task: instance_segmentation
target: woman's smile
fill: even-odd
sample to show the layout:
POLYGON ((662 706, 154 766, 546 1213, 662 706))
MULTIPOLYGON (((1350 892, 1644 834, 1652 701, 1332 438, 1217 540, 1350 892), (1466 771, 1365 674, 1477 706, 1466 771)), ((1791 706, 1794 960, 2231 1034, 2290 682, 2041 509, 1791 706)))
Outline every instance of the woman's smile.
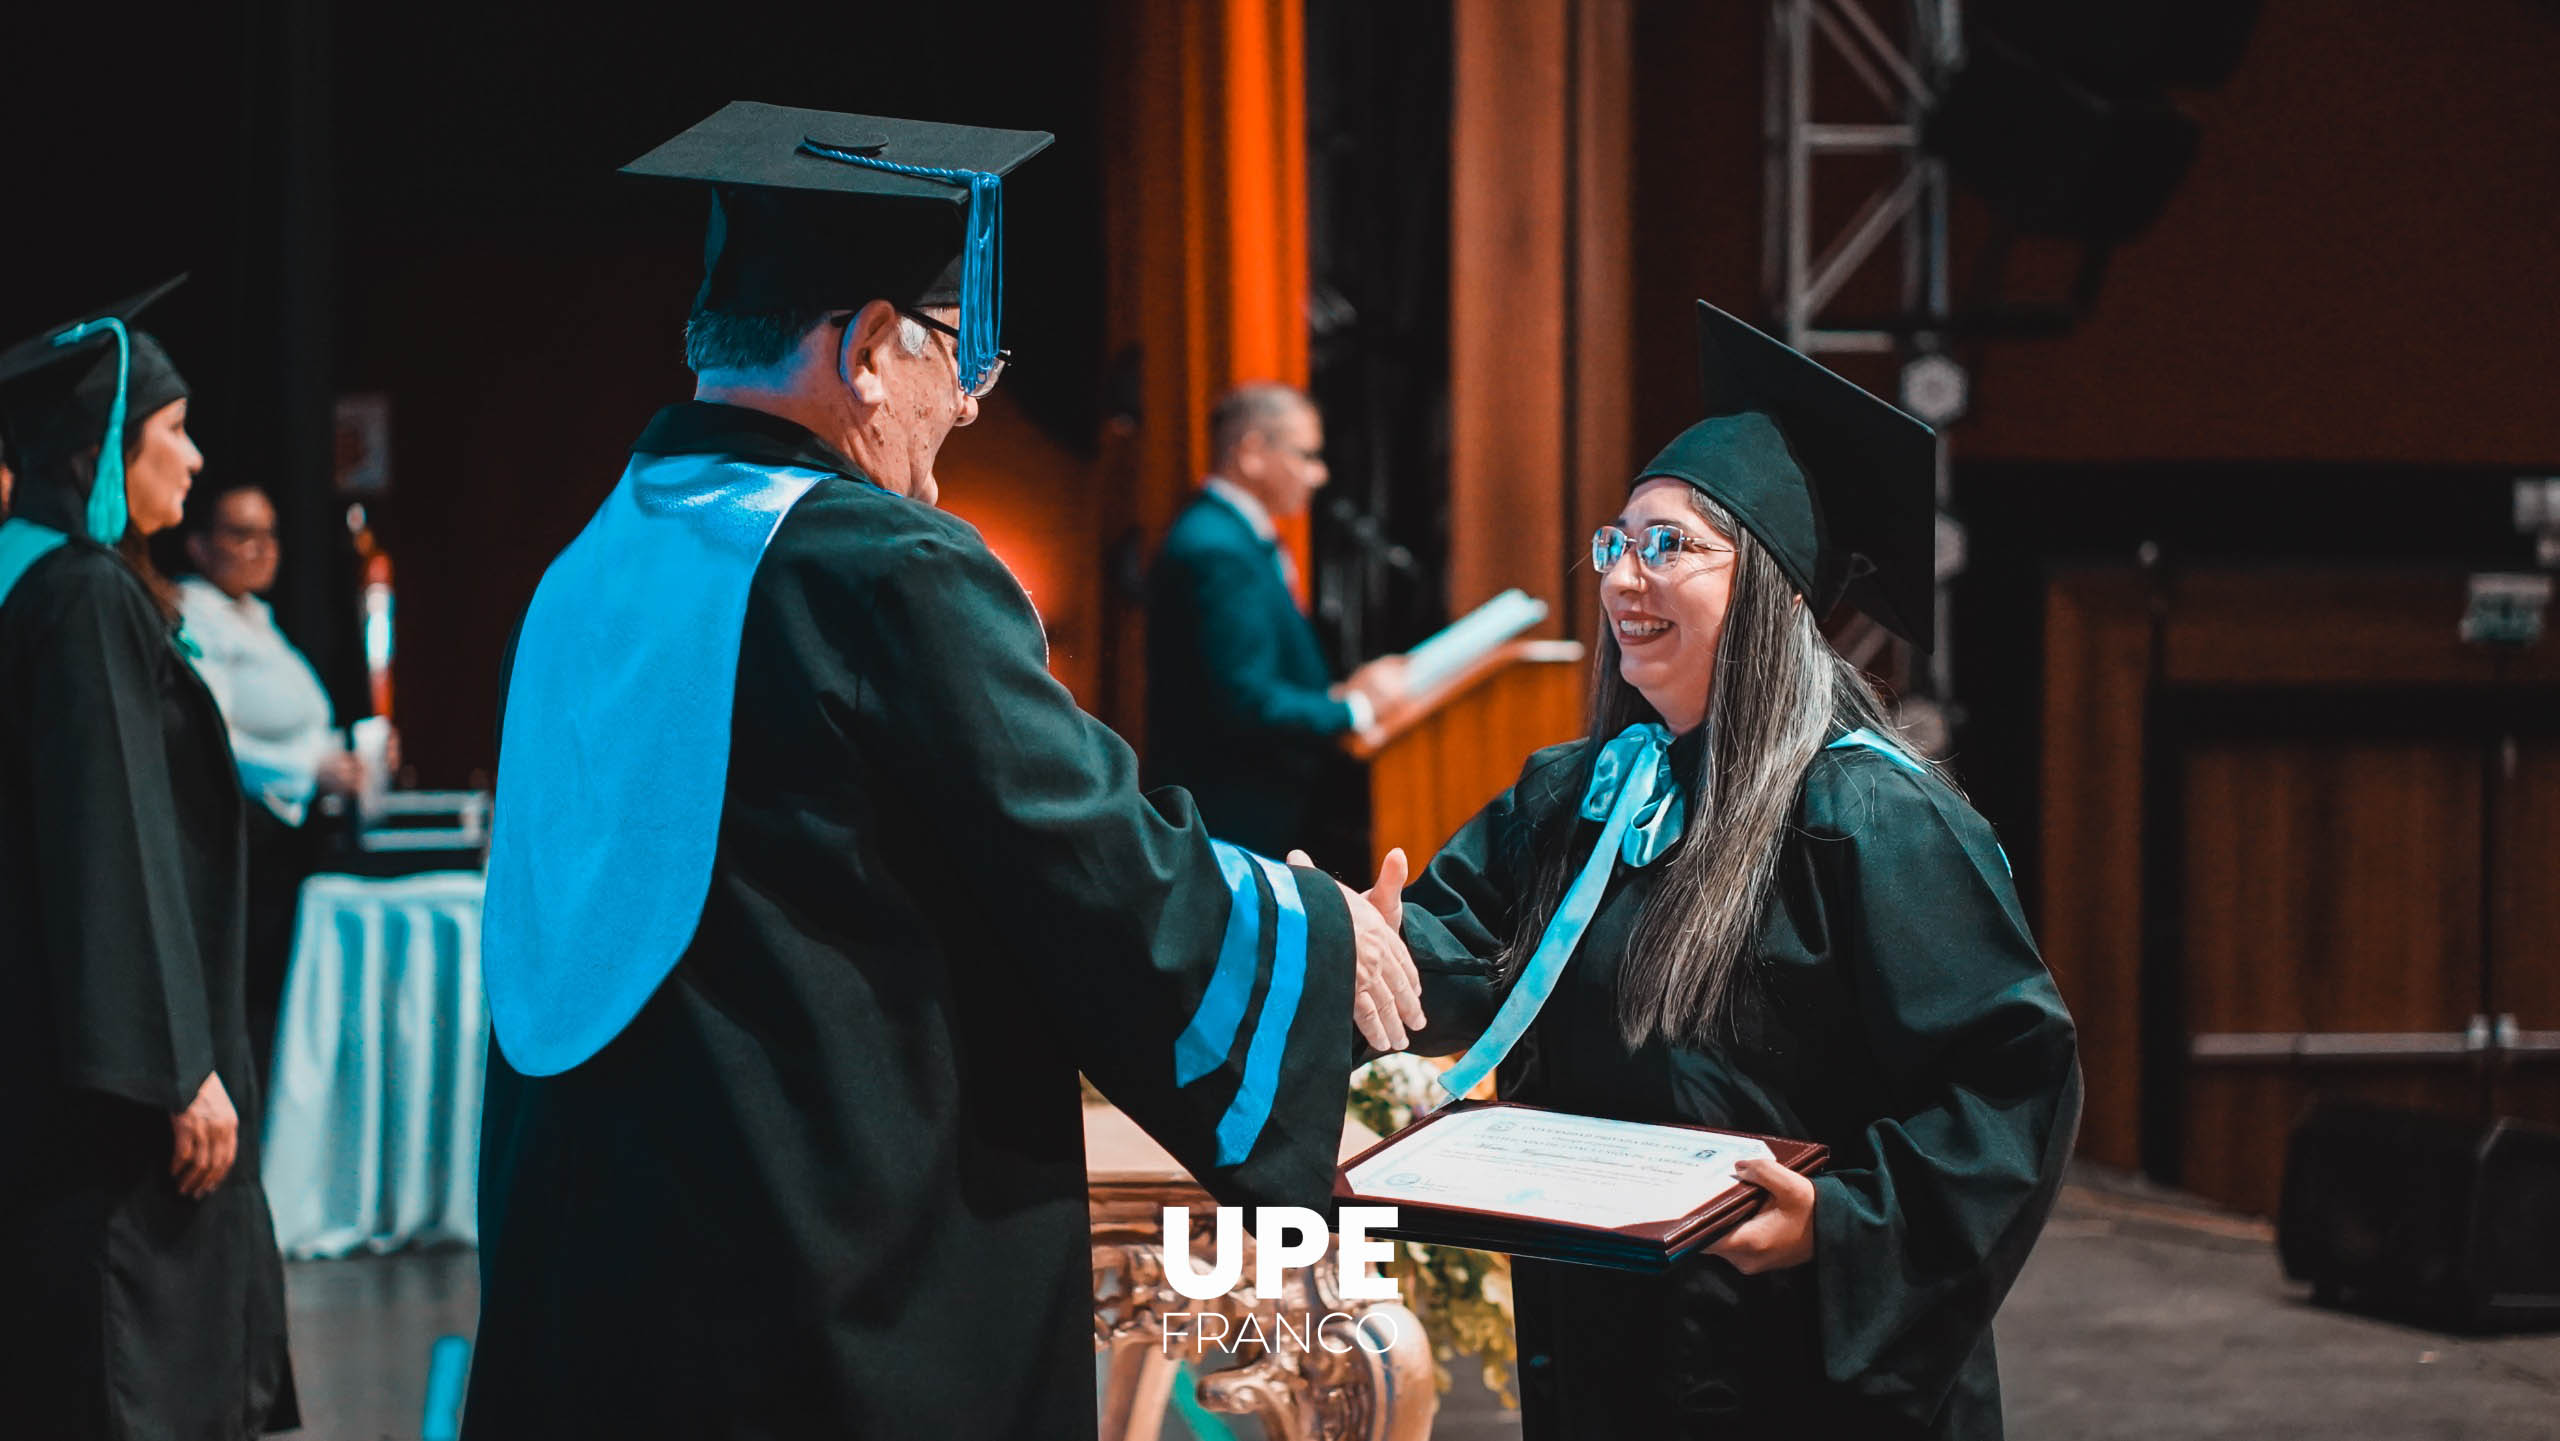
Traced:
POLYGON ((1653 645, 1664 639, 1675 627, 1671 621, 1633 608, 1625 608, 1612 611, 1612 623, 1621 647, 1633 648, 1653 645))

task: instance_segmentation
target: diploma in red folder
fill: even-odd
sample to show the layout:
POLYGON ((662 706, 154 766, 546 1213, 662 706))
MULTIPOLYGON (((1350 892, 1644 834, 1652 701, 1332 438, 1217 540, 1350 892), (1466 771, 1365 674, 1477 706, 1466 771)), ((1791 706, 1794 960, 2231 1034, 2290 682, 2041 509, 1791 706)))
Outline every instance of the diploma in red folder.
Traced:
POLYGON ((1767 1193, 1734 1175, 1734 1164, 1748 1157, 1767 1157, 1804 1175, 1819 1171, 1828 1149, 1817 1143, 1695 1126, 1608 1120, 1504 1102, 1459 1102, 1418 1121, 1340 1166, 1333 1194, 1339 1203, 1397 1207, 1397 1226, 1371 1229, 1370 1235, 1652 1273, 1725 1234, 1760 1209, 1767 1193))

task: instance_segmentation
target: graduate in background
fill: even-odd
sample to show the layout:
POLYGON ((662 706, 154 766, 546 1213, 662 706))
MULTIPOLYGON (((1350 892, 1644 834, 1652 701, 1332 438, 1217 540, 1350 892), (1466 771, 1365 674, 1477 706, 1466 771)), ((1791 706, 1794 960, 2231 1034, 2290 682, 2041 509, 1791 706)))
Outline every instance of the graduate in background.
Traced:
POLYGON ((2081 1096, 2073 1027, 2034 946, 1994 835, 1945 777, 1896 738, 1861 674, 1829 647, 1816 624, 1841 596, 1917 643, 1931 614, 1933 446, 1926 428, 1739 321, 1701 305, 1708 413, 1640 472, 1620 518, 1592 541, 1605 623, 1595 651, 1592 737, 1533 754, 1516 785, 1465 825, 1404 895, 1403 932, 1425 976, 1424 1055, 1468 1051, 1443 1081, 1460 1094, 1497 1067, 1502 1098, 1588 1115, 1769 1133, 1826 1143, 1830 1168, 1811 1181, 1768 1162, 1742 1163, 1772 1199, 1758 1216, 1663 1278, 1521 1260, 1514 1278, 1527 1437, 1998 1437, 2002 1422, 1990 1322, 2048 1214, 2076 1128, 2081 1096))
POLYGON ((177 522, 201 458, 186 432, 187 386, 159 344, 126 324, 168 285, 79 323, 53 327, 0 356, 0 422, 19 473, 13 517, 0 527, 0 933, 0 1267, 0 1427, 12 1436, 240 1438, 299 1424, 286 1341, 281 1265, 259 1175, 260 1092, 242 1007, 242 804, 221 717, 187 658, 173 597, 149 564, 142 539, 177 522))
POLYGON ((510 660, 482 947, 494 1036, 482 1137, 482 1318, 465 1417, 473 1441, 574 1436, 1088 1438, 1096 1429, 1090 1258, 1079 1069, 1226 1201, 1326 1204, 1355 1049, 1419 1022, 1409 958, 1380 914, 1326 877, 1213 843, 1180 791, 1140 795, 1129 750, 1049 676, 1039 618, 973 528, 936 509, 935 455, 996 380, 1001 179, 1049 136, 736 103, 629 167, 713 187, 706 273, 685 338, 698 398, 660 411, 595 519, 545 573, 510 660))

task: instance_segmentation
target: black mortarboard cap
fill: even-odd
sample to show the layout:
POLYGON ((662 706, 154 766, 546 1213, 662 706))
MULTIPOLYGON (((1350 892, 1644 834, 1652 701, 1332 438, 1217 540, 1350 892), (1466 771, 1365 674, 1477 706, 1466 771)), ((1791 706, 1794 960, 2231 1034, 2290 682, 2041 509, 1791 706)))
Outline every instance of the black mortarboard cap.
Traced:
POLYGON ((1934 638, 1936 448, 1931 428, 1768 335, 1701 300, 1699 306, 1701 372, 1706 417, 1677 437, 1636 476, 1639 482, 1662 475, 1684 480, 1725 508, 1767 550, 1819 615, 1844 600, 1925 651, 1934 638))
POLYGON ((1000 323, 1002 254, 1000 178, 1053 141, 1049 134, 850 114, 736 101, 625 167, 623 173, 704 183, 713 195, 697 311, 740 312, 852 308, 879 298, 900 306, 956 305, 962 310, 960 352, 962 376, 972 379, 994 360, 1000 323))
POLYGON ((132 320, 183 282, 183 274, 105 307, 48 327, 0 352, 0 442, 5 442, 5 461, 31 484, 16 509, 32 516, 46 507, 36 488, 53 462, 95 446, 102 448, 95 480, 113 483, 92 485, 86 525, 96 539, 113 544, 125 525, 122 473, 124 433, 143 418, 190 393, 187 383, 156 339, 131 327, 132 320))

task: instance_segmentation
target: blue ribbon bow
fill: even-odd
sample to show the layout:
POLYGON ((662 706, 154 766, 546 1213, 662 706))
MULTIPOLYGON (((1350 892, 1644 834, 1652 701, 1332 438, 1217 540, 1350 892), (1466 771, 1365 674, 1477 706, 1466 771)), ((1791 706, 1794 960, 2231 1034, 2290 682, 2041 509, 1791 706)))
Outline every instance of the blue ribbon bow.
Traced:
POLYGON ((1602 748, 1580 808, 1582 818, 1604 821, 1603 829, 1582 869, 1567 890, 1525 969, 1482 1035, 1437 1082, 1443 1094, 1433 1108, 1464 1096, 1500 1065, 1541 1010, 1593 916, 1618 859, 1638 869, 1657 859, 1681 837, 1686 803, 1669 762, 1672 734, 1660 724, 1642 723, 1630 727, 1602 748))
POLYGON ((1640 868, 1651 863, 1680 838, 1685 818, 1685 798, 1672 773, 1669 752, 1673 740, 1668 730, 1657 724, 1633 725, 1601 749, 1579 813, 1586 820, 1607 822, 1618 802, 1630 794, 1630 782, 1635 780, 1633 812, 1620 845, 1622 857, 1628 865, 1640 868), (1638 770, 1651 771, 1637 782, 1638 770))

